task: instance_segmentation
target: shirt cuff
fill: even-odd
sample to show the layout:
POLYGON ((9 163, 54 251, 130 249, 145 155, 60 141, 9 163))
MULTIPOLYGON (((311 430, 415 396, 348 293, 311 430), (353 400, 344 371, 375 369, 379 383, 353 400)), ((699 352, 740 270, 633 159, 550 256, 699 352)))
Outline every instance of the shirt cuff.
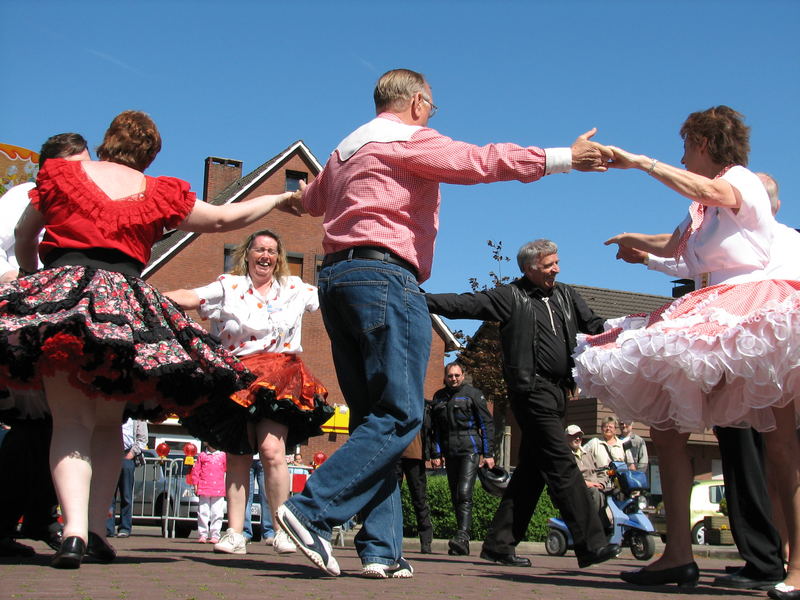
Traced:
POLYGON ((564 148, 545 148, 546 164, 545 175, 557 173, 565 173, 571 171, 572 159, 572 152, 570 147, 564 148))

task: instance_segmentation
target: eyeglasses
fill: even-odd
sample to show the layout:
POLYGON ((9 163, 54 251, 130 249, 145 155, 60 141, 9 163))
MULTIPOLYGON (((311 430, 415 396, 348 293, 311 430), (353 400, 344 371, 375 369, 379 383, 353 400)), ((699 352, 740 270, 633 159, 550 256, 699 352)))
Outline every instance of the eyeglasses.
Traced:
POLYGON ((434 104, 431 100, 424 95, 421 95, 422 100, 423 100, 428 103, 430 107, 429 118, 432 118, 437 112, 439 108, 439 107, 434 104))
POLYGON ((265 252, 271 256, 275 256, 278 255, 278 250, 270 248, 260 247, 256 247, 258 248, 250 248, 250 250, 256 252, 257 254, 261 254, 265 253, 265 252))

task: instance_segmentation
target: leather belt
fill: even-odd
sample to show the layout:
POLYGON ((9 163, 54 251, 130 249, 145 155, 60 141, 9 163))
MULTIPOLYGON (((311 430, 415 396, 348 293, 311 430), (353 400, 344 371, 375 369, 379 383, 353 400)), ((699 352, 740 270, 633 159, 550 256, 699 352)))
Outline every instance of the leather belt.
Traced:
POLYGON ((399 266, 409 271, 418 279, 418 271, 411 263, 392 252, 384 248, 376 246, 358 246, 346 249, 325 255, 322 264, 323 267, 328 266, 346 260, 358 259, 375 260, 381 261, 399 266))

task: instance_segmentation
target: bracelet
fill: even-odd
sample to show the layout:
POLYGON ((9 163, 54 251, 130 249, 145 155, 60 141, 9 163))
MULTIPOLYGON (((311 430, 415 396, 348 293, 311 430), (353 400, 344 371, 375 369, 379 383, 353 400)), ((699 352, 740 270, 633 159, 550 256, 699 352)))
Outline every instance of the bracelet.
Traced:
POLYGON ((650 166, 647 170, 646 172, 648 175, 652 175, 656 166, 658 162, 657 159, 652 159, 652 162, 650 166))
POLYGON ((18 267, 18 271, 21 276, 29 276, 34 274, 39 270, 30 271, 21 267, 18 267))

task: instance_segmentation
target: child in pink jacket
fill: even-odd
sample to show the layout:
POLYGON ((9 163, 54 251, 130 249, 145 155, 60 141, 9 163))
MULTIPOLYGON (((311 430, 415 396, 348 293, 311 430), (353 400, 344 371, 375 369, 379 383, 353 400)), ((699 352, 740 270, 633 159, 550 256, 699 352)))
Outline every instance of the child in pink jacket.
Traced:
POLYGON ((195 492, 199 496, 198 519, 198 542, 203 543, 209 542, 215 544, 219 539, 224 513, 226 458, 226 453, 215 449, 207 443, 204 451, 199 454, 187 481, 195 487, 195 492))

